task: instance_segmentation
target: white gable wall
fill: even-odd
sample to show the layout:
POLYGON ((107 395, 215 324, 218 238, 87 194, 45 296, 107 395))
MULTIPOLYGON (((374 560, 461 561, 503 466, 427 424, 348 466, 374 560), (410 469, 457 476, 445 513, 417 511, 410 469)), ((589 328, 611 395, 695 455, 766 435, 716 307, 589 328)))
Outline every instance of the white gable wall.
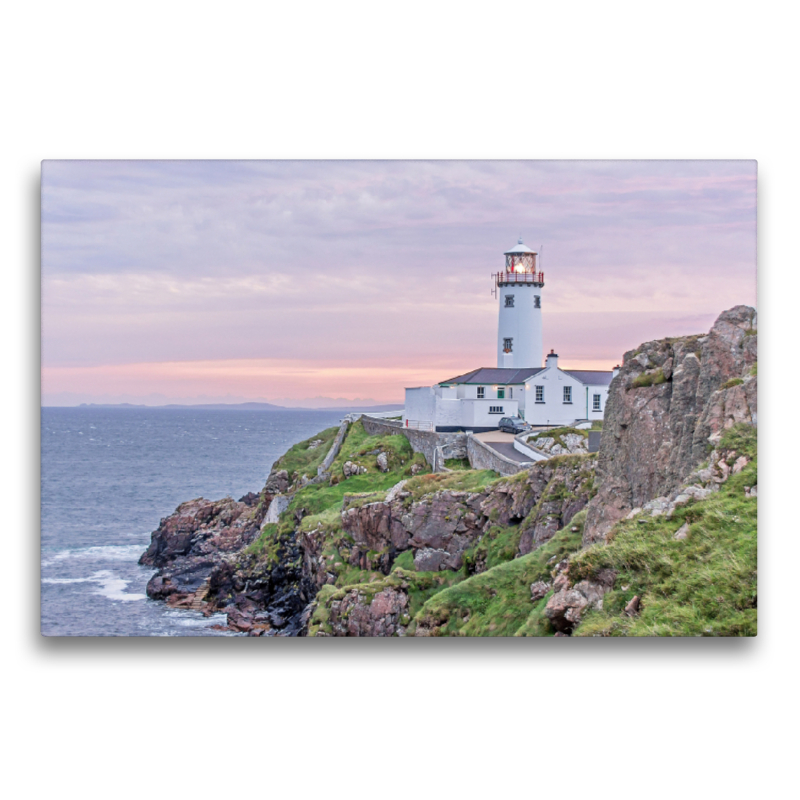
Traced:
POLYGON ((551 366, 529 379, 526 383, 525 395, 526 393, 525 415, 526 421, 534 425, 555 424, 559 425, 570 423, 577 419, 586 418, 585 395, 585 385, 556 367, 551 366), (542 386, 544 390, 544 401, 536 402, 536 386, 542 386), (572 394, 571 403, 564 403, 564 389, 571 386, 572 394))

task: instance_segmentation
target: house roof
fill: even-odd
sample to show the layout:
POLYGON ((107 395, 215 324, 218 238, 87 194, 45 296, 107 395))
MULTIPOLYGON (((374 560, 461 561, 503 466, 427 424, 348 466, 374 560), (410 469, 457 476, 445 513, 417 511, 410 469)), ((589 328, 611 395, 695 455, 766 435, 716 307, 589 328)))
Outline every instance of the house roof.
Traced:
POLYGON ((543 370, 543 368, 527 368, 523 369, 505 368, 480 368, 441 382, 439 384, 497 384, 504 385, 523 384, 527 379, 543 370))
POLYGON ((613 377, 612 371, 580 370, 562 370, 577 380, 587 385, 609 385, 613 377))
MULTIPOLYGON (((530 378, 544 370, 544 368, 527 368, 523 369, 503 368, 479 368, 469 372, 440 382, 440 385, 451 384, 479 384, 512 385, 523 384, 530 378)), ((586 385, 598 386, 609 385, 613 377, 613 372, 586 370, 561 370, 567 374, 586 385)))

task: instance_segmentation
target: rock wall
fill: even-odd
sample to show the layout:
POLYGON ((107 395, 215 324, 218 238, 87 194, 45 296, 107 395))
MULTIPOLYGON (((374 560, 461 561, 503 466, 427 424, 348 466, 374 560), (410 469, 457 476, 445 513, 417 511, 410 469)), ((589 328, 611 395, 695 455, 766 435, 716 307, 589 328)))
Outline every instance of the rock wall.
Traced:
POLYGON ((322 476, 328 471, 339 452, 349 427, 350 422, 346 420, 341 423, 340 427, 328 453, 322 463, 318 468, 318 476, 322 476))
POLYGON ((446 459, 467 458, 467 434, 455 433, 441 433, 409 429, 395 422, 377 419, 363 415, 359 418, 367 433, 371 435, 393 435, 402 434, 407 438, 414 452, 422 453, 431 467, 435 467, 437 463, 436 449, 441 447, 440 456, 446 459))
POLYGON ((610 386, 597 467, 598 493, 589 505, 583 544, 602 541, 613 525, 632 510, 659 496, 670 494, 700 462, 704 461, 723 430, 738 422, 757 423, 757 380, 753 367, 757 360, 757 318, 755 309, 747 306, 737 306, 722 313, 708 334, 667 339, 648 342, 625 354, 622 368, 610 386))
POLYGON ((509 476, 517 473, 527 468, 498 453, 473 436, 466 436, 466 454, 473 469, 491 469, 504 476, 509 476))

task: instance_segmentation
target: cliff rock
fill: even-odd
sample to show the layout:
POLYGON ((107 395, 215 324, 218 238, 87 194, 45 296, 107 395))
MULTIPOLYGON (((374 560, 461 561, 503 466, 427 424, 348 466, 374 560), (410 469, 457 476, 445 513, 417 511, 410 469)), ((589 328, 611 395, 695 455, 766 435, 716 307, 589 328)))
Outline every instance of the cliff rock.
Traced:
POLYGON ((757 401, 757 379, 753 373, 757 358, 756 311, 748 306, 737 306, 721 314, 708 334, 653 341, 625 354, 623 365, 610 387, 597 466, 598 492, 589 505, 583 544, 602 542, 614 523, 650 500, 674 490, 699 463, 707 458, 715 440, 736 422, 756 423, 757 401))

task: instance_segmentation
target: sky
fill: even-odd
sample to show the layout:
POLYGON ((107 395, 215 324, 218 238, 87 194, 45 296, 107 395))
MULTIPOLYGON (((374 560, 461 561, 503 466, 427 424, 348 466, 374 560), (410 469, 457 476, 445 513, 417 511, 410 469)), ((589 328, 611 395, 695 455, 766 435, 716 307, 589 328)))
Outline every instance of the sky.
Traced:
POLYGON ((191 403, 260 401, 307 406, 403 402, 403 387, 427 385, 496 361, 497 305, 489 276, 504 266, 503 252, 522 240, 541 253, 544 346, 559 353, 561 368, 610 369, 629 350, 646 340, 707 331, 720 312, 736 304, 756 304, 756 161, 43 161, 42 171, 42 405, 72 405, 83 402, 191 403))

